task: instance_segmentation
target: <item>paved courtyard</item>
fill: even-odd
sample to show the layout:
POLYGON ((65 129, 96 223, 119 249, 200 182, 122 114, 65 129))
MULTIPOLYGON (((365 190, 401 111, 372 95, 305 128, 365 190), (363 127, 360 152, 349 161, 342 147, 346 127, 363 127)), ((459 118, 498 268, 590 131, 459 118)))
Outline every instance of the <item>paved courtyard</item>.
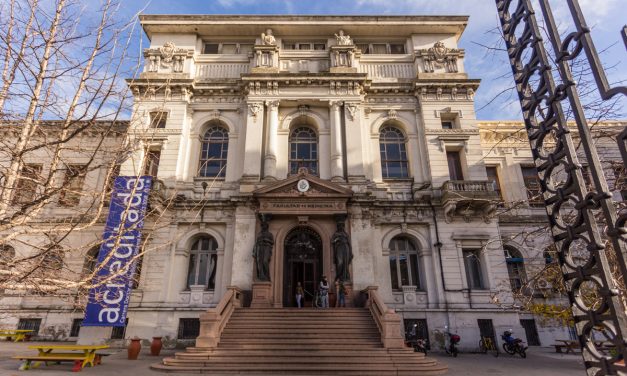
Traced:
MULTIPOLYGON (((497 358, 487 354, 460 354, 458 358, 452 358, 443 354, 433 353, 429 355, 449 365, 449 374, 458 376, 463 375, 513 375, 538 376, 585 375, 580 355, 556 354, 552 348, 531 348, 526 359, 515 356, 504 354, 497 358)), ((149 356, 149 348, 143 347, 138 361, 130 361, 126 359, 126 349, 113 349, 114 354, 105 358, 102 365, 92 368, 83 369, 83 375, 113 376, 130 375, 134 376, 149 375, 166 375, 162 373, 149 370, 150 363, 158 362, 161 358, 149 356)), ((32 353, 36 350, 30 350, 26 347, 36 343, 11 343, 3 341, 0 344, 0 376, 69 376, 71 368, 71 363, 47 366, 42 365, 37 369, 26 371, 18 371, 20 362, 10 358, 15 355, 32 353)), ((170 356, 174 351, 167 350, 162 352, 162 356, 170 356)))

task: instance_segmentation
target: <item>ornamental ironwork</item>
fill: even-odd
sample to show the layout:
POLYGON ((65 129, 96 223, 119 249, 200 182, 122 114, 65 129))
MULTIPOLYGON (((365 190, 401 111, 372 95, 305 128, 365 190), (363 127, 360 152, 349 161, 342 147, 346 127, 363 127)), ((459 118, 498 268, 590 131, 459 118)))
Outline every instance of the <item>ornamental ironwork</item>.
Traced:
MULTIPOLYGON (((562 39, 548 0, 538 0, 542 12, 536 13, 532 6, 532 0, 496 0, 497 9, 532 152, 537 169, 552 235, 558 250, 560 264, 566 285, 586 369, 589 375, 616 375, 625 373, 627 317, 617 286, 617 282, 627 285, 626 221, 627 213, 617 213, 617 205, 607 184, 591 134, 570 65, 574 59, 585 59, 589 65, 601 98, 605 102, 618 95, 627 95, 627 86, 610 86, 577 0, 566 0, 575 28, 562 39), (566 108, 575 121, 591 179, 591 186, 587 187, 567 121, 566 108), (608 257, 612 251, 622 276, 621 282, 613 280, 608 257), (548 40, 545 45, 536 14, 542 17, 548 40), (550 59, 548 49, 555 53, 550 59)), ((618 138, 619 148, 625 165, 627 165, 627 127, 618 138)), ((623 39, 627 48, 627 28, 622 28, 623 39)))

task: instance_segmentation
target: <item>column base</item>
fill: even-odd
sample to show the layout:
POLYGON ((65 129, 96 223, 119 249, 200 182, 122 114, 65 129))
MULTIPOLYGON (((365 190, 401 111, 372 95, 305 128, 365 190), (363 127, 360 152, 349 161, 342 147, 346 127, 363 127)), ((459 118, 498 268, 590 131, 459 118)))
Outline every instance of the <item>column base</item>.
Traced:
POLYGON ((252 289, 252 297, 251 308, 272 308, 272 282, 253 282, 252 289))

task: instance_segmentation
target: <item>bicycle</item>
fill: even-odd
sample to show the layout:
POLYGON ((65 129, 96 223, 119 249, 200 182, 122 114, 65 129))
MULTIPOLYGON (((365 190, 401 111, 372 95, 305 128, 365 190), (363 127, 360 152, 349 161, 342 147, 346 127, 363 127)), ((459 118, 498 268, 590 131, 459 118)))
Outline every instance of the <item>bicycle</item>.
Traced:
POLYGON ((479 344, 480 351, 484 354, 485 354, 489 351, 493 352, 493 356, 498 357, 500 352, 498 348, 495 344, 492 338, 493 337, 489 337, 481 336, 481 338, 479 344))

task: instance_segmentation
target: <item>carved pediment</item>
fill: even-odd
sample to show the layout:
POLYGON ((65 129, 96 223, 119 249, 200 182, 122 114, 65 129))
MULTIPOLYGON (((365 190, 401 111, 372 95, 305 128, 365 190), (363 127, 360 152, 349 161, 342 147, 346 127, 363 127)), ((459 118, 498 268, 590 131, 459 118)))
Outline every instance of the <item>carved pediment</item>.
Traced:
POLYGON ((281 181, 276 182, 253 192, 253 196, 259 201, 259 213, 288 214, 337 214, 346 213, 348 200, 353 194, 352 190, 310 174, 302 170, 300 173, 281 181))
POLYGON ((334 197, 339 198, 349 198, 353 194, 352 190, 345 188, 338 184, 318 177, 302 171, 298 174, 281 181, 276 182, 253 192, 253 196, 258 198, 271 197, 283 197, 287 198, 291 197, 326 198, 334 197), (303 187, 299 190, 298 184, 303 180, 306 180, 308 184, 307 190, 303 187))

